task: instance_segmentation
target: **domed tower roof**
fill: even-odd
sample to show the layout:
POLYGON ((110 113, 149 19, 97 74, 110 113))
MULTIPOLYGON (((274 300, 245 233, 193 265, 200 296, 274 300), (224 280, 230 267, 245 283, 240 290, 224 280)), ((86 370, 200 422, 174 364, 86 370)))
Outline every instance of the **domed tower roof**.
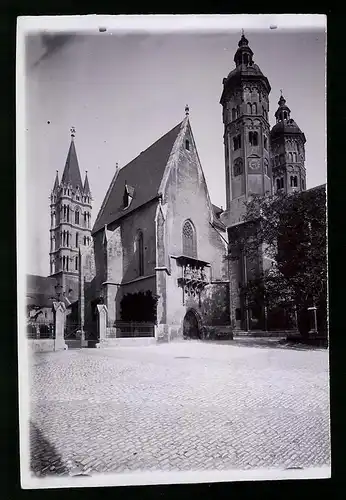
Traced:
POLYGON ((291 112, 290 108, 286 105, 286 101, 282 94, 278 102, 279 107, 275 113, 276 123, 273 127, 270 133, 272 138, 274 138, 279 135, 301 135, 304 143, 306 142, 305 136, 295 121, 290 116, 291 112))
POLYGON ((270 93, 271 88, 268 79, 263 74, 258 65, 253 62, 253 52, 249 46, 249 43, 243 32, 241 38, 238 43, 238 48, 234 56, 234 60, 236 67, 229 73, 227 77, 223 79, 224 91, 221 97, 220 103, 223 103, 225 95, 225 89, 240 83, 242 79, 261 80, 265 87, 268 94, 270 93))

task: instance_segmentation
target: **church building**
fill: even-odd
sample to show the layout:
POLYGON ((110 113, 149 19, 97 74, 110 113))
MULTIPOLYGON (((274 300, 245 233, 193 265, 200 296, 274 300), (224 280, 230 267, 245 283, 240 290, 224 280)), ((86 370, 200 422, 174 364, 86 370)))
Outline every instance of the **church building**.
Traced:
POLYGON ((227 334, 235 330, 250 330, 256 322, 256 313, 243 303, 240 288, 257 271, 269 265, 264 252, 259 251, 256 263, 249 263, 235 239, 234 228, 242 227, 246 203, 254 194, 265 195, 282 192, 305 191, 306 185, 304 134, 292 118, 285 99, 281 94, 275 114, 276 123, 271 130, 268 118, 270 83, 253 59, 253 53, 243 33, 234 57, 235 66, 224 80, 221 101, 224 129, 226 210, 219 208, 211 202, 189 119, 189 109, 186 105, 184 119, 121 169, 116 165, 114 175, 92 229, 91 222, 92 197, 87 176, 82 184, 75 144, 75 130, 71 128, 71 142, 61 182, 57 174, 51 195, 50 264, 50 280, 54 281, 56 294, 74 310, 82 330, 97 335, 97 304, 106 304, 108 317, 107 324, 110 328, 122 321, 151 322, 156 324, 156 337, 167 340, 185 337, 202 337, 218 333, 227 334))
POLYGON ((189 110, 186 106, 184 120, 178 124, 127 165, 116 171, 92 230, 95 271, 95 275, 85 292, 86 330, 92 319, 92 311, 87 312, 90 297, 100 297, 107 307, 109 327, 119 320, 128 320, 125 309, 126 299, 131 313, 131 319, 139 321, 157 321, 157 338, 172 339, 185 335, 196 336, 213 328, 230 329, 229 308, 230 302, 228 275, 227 246, 225 238, 225 228, 218 217, 222 210, 212 204, 199 158, 189 119, 189 110))

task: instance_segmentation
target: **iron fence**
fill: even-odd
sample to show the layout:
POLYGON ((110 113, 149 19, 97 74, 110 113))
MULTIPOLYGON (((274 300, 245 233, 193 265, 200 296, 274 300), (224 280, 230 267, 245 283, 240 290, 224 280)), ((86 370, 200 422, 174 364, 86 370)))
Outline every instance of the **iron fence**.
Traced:
POLYGON ((55 339, 55 329, 54 322, 49 320, 27 320, 27 338, 32 339, 55 339))
POLYGON ((155 324, 147 322, 130 322, 116 321, 107 327, 107 338, 122 338, 145 337, 155 337, 155 324))
POLYGON ((76 322, 67 322, 64 329, 64 338, 67 340, 76 340, 80 338, 80 324, 77 320, 76 322))

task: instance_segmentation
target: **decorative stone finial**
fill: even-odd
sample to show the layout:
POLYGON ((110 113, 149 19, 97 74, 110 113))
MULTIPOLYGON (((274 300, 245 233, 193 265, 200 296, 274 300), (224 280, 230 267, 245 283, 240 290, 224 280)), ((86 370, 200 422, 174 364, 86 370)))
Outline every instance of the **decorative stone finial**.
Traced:
POLYGON ((70 130, 71 134, 71 138, 74 138, 75 136, 76 130, 75 132, 75 128, 73 125, 70 130))
POLYGON ((244 36, 244 29, 241 30, 241 35, 244 36))
POLYGON ((187 104, 185 107, 185 115, 188 116, 189 116, 189 107, 187 104))

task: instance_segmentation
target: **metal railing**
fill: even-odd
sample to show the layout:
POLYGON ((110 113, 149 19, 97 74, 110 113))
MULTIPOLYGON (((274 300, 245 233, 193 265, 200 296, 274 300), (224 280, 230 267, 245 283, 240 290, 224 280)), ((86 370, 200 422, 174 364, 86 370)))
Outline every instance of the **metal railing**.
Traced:
POLYGON ((107 327, 106 334, 108 338, 122 338, 145 337, 155 337, 155 324, 150 322, 132 322, 116 321, 107 327))
POLYGON ((29 320, 27 323, 27 338, 32 339, 55 339, 55 329, 54 322, 46 320, 46 321, 41 320, 39 321, 29 320))

